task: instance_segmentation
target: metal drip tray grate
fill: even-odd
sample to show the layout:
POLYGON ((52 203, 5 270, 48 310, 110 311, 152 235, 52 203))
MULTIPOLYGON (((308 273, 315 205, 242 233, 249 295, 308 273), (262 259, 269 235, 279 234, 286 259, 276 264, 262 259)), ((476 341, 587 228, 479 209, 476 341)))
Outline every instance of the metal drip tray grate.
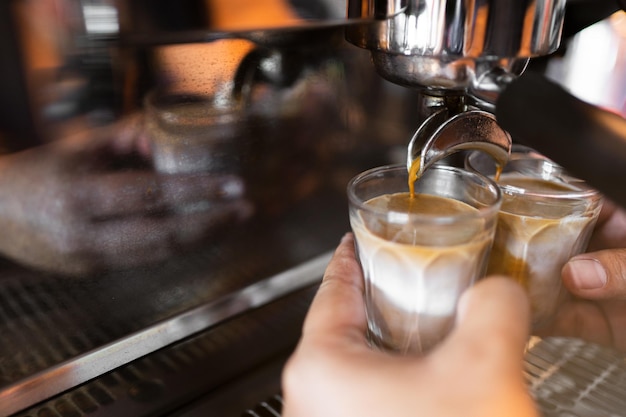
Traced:
POLYGON ((625 356, 613 350, 574 339, 552 338, 539 342, 526 355, 525 372, 530 384, 532 393, 545 416, 564 417, 594 417, 598 416, 611 417, 626 417, 626 360, 625 356))
MULTIPOLYGON (((252 385, 243 392, 236 395, 234 400, 240 413, 244 404, 258 402, 259 387, 265 385, 265 379, 254 379, 249 376, 267 363, 272 363, 271 376, 279 375, 284 359, 293 349, 298 339, 303 319, 317 287, 315 284, 240 315, 236 316, 192 337, 132 362, 58 396, 18 413, 14 417, 106 417, 174 416, 205 395, 211 395, 235 380, 243 380, 252 385)), ((279 385, 270 384, 268 389, 274 392, 280 390, 279 385)), ((276 401, 271 399, 266 404, 273 404, 275 411, 276 401)), ((225 402, 233 405, 232 398, 225 402)))
MULTIPOLYGON (((109 340, 117 333, 107 325, 93 326, 100 321, 97 313, 89 308, 89 303, 79 302, 91 298, 90 294, 75 287, 72 291, 63 291, 54 277, 40 281, 24 280, 19 276, 12 279, 4 279, 0 288, 0 328, 2 332, 0 343, 3 355, 0 364, 0 387, 14 382, 65 361, 81 353, 95 348, 109 340)), ((115 324, 117 331, 122 333, 128 330, 128 326, 121 322, 115 324)))
MULTIPOLYGON (((626 357, 619 352, 593 344, 589 344, 577 339, 559 338, 549 338, 537 342, 527 353, 525 363, 525 375, 533 395, 543 417, 626 417, 626 357)), ((245 410, 237 417, 281 417, 283 400, 281 395, 277 394, 245 410)))
MULTIPOLYGON (((62 395, 23 412, 14 417, 109 417, 134 417, 159 415, 173 417, 227 416, 238 417, 281 417, 283 400, 280 394, 280 374, 285 360, 295 346, 304 317, 316 289, 314 285, 255 310, 251 310, 189 339, 142 358, 62 395)), ((619 352, 575 339, 549 338, 536 342, 526 354, 525 375, 531 391, 544 417, 626 417, 626 357, 619 352)))
POLYGON ((319 280, 328 260, 328 254, 348 227, 344 196, 331 190, 305 201, 285 215, 235 229, 217 245, 210 244, 155 266, 76 279, 38 273, 0 260, 0 409, 0 416, 16 412, 77 386, 141 357, 206 329, 228 318, 319 280))
POLYGON ((283 400, 281 395, 278 394, 266 400, 261 402, 252 409, 247 410, 243 413, 241 417, 280 417, 282 413, 283 400))

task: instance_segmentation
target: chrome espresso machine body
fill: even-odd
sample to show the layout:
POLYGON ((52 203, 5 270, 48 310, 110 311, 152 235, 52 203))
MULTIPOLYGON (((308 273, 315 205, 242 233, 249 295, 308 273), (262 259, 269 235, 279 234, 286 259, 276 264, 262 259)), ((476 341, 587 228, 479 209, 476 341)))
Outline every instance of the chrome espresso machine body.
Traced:
MULTIPOLYGON (((562 56, 567 39, 625 6, 618 1, 554 0, 389 0, 383 1, 261 0, 11 0, 0 3, 0 140, 0 192, 11 205, 0 205, 0 224, 13 240, 0 245, 0 416, 280 416, 280 370, 298 338, 302 321, 332 251, 342 234, 348 230, 345 185, 351 176, 370 166, 422 158, 426 166, 468 146, 464 141, 439 147, 442 128, 488 137, 499 153, 511 139, 535 146, 602 190, 618 203, 626 204, 621 182, 624 173, 624 121, 616 115, 579 101, 544 76, 548 63, 562 56), (233 175, 243 178, 254 211, 215 235, 200 219, 220 205, 210 200, 197 201, 192 196, 207 192, 207 173, 219 177, 233 175), (104 225, 123 224, 127 199, 107 199, 108 181, 94 206, 108 214, 90 213, 80 186, 101 175, 115 181, 126 197, 139 189, 133 219, 144 213, 150 228, 123 227, 119 235, 94 233, 104 225), (44 244, 48 233, 66 245, 49 255, 44 244), (196 188, 178 188, 172 178, 199 179, 196 188), (66 208, 88 220, 81 223, 61 214, 66 208), (572 116, 588 127, 583 130, 570 126, 572 116), (583 154, 590 164, 577 164, 583 154), (135 256, 136 246, 148 247, 135 256)), ((624 357, 600 347, 557 339, 538 343, 528 355, 527 377, 546 416, 568 411, 582 416, 594 406, 580 401, 588 385, 573 390, 560 368, 591 378, 596 386, 604 376, 626 382, 624 357), (570 407, 549 401, 568 388, 570 407), (577 363, 581 356, 594 366, 577 363)), ((612 411, 624 404, 611 397, 612 411)))

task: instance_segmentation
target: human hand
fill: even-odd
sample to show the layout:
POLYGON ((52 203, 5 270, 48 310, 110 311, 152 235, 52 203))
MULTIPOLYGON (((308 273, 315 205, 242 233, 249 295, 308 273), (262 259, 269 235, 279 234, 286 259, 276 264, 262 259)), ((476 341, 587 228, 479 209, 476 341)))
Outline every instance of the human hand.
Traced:
POLYGON ((240 178, 201 173, 195 174, 164 175, 154 172, 147 161, 149 149, 141 139, 139 121, 130 120, 115 126, 88 132, 15 154, 0 157, 0 252, 7 257, 34 268, 57 273, 79 275, 110 269, 127 268, 167 259, 174 253, 217 233, 232 222, 248 218, 252 206, 243 198, 244 188, 240 178))
POLYGON ((589 246, 590 252, 574 256, 562 269, 562 278, 565 286, 573 296, 560 307, 552 323, 537 334, 541 336, 559 336, 574 337, 626 351, 626 212, 607 200, 604 205, 589 246))
POLYGON ((522 373, 523 355, 529 324, 529 306, 523 290, 510 279, 496 277, 483 280, 465 293, 460 302, 456 327, 448 337, 429 354, 423 357, 397 356, 372 349, 367 342, 362 272, 356 260, 353 237, 349 233, 341 242, 328 266, 322 283, 306 318, 300 343, 285 367, 283 374, 284 417, 405 416, 523 417, 536 416, 537 412, 526 388, 522 373))

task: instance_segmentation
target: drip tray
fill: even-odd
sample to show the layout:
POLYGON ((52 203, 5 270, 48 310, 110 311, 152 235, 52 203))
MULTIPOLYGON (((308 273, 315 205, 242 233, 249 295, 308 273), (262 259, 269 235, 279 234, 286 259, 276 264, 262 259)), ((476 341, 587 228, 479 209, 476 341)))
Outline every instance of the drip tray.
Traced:
POLYGON ((217 415, 222 417, 241 414, 246 404, 253 404, 280 392, 280 373, 285 359, 295 347, 307 309, 317 288, 317 284, 313 284, 243 314, 239 314, 205 331, 125 365, 60 395, 18 413, 13 417, 112 417, 173 416, 186 414, 210 397, 212 411, 204 416, 217 415))
MULTIPOLYGON (((547 338, 536 342, 526 355, 525 362, 525 376, 542 416, 547 417, 626 417, 626 356, 613 350, 576 339, 562 338, 547 338)), ((282 397, 279 390, 268 394, 259 387, 279 385, 280 368, 274 365, 273 374, 267 375, 262 383, 255 380, 260 377, 251 373, 248 379, 241 381, 236 385, 223 388, 220 392, 199 402, 185 412, 177 413, 171 416, 182 417, 229 416, 238 417, 280 417, 282 410, 282 397), (259 395, 266 395, 254 403, 250 403, 242 409, 235 400, 251 390, 250 382, 255 382, 254 390, 259 395), (228 400, 228 406, 222 405, 228 400)))
POLYGON ((530 384, 532 392, 540 408, 545 416, 564 417, 621 417, 626 416, 626 357, 614 350, 574 339, 560 338, 550 338, 541 341, 532 347, 526 356, 525 373, 530 384))
MULTIPOLYGON (((348 228, 345 191, 330 188, 300 202, 280 216, 258 218, 239 227, 229 229, 228 235, 217 241, 211 241, 192 251, 187 251, 162 263, 131 270, 110 272, 78 279, 35 272, 0 259, 0 400, 0 416, 11 415, 95 379, 138 359, 211 328, 240 314, 257 308, 319 281, 332 251, 348 228)), ((98 383, 82 394, 99 404, 109 402, 110 390, 98 383)))
MULTIPOLYGON (((180 417, 280 417, 282 410, 280 379, 282 367, 297 342, 304 317, 318 285, 314 284, 260 307, 236 316, 208 330, 131 363, 19 414, 14 417, 104 417, 140 417, 157 416, 180 417)), ((611 349, 569 338, 549 338, 537 341, 526 354, 524 375, 544 417, 626 417, 626 356, 611 349)))

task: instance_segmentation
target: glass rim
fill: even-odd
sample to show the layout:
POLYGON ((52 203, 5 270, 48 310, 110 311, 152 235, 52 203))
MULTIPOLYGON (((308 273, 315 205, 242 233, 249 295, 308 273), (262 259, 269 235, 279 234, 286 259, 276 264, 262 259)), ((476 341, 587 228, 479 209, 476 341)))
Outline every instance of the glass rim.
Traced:
POLYGON ((197 124, 202 127, 210 126, 219 122, 224 123, 235 122, 244 119, 243 104, 238 101, 230 101, 226 102, 213 95, 196 92, 176 91, 156 88, 147 92, 143 98, 144 109, 148 117, 168 125, 173 124, 181 125, 190 123, 197 124))
MULTIPOLYGON (((577 200, 601 199, 602 197, 599 191, 594 189, 582 182, 588 188, 582 189, 576 189, 560 191, 548 191, 544 192, 527 190, 523 188, 505 184, 498 184, 501 189, 503 194, 519 196, 523 196, 534 199, 551 200, 559 201, 560 200, 577 200)), ((566 182, 558 184, 571 185, 571 183, 564 183, 566 182)))
POLYGON ((371 213, 388 217, 390 213, 396 213, 403 216, 406 216, 414 222, 425 221, 431 222, 436 221, 440 223, 453 223, 481 218, 487 218, 496 215, 500 208, 502 201, 502 192, 496 183, 491 179, 487 177, 460 167, 456 167, 444 165, 434 165, 428 168, 427 172, 431 170, 438 170, 459 173, 473 178, 481 183, 484 183, 487 188, 492 191, 493 202, 487 203, 482 203, 480 207, 476 207, 461 200, 451 197, 447 197, 467 204, 477 210, 460 214, 447 215, 412 213, 374 208, 357 196, 354 190, 354 186, 378 174, 393 171, 393 172, 402 171, 406 174, 408 181, 408 172, 405 164, 390 164, 371 168, 360 173, 355 176, 348 182, 347 189, 348 201, 359 210, 365 210, 371 213))
MULTIPOLYGON (((560 190, 548 191, 534 191, 512 185, 497 183, 503 194, 529 197, 527 198, 550 200, 584 200, 598 198, 602 197, 599 191, 595 189, 585 181, 572 175, 560 165, 529 147, 522 145, 518 145, 521 151, 519 155, 515 155, 512 151, 510 161, 519 161, 528 160, 537 162, 555 168, 559 173, 548 178, 543 177, 539 171, 536 176, 529 176, 521 172, 522 177, 538 179, 546 181, 550 181, 570 189, 559 191, 560 190)), ((485 155, 479 151, 472 151, 465 158, 467 164, 470 170, 473 170, 481 175, 477 169, 472 167, 471 162, 472 156, 477 155, 485 155)), ((502 173, 501 176, 506 175, 508 173, 502 173)))

